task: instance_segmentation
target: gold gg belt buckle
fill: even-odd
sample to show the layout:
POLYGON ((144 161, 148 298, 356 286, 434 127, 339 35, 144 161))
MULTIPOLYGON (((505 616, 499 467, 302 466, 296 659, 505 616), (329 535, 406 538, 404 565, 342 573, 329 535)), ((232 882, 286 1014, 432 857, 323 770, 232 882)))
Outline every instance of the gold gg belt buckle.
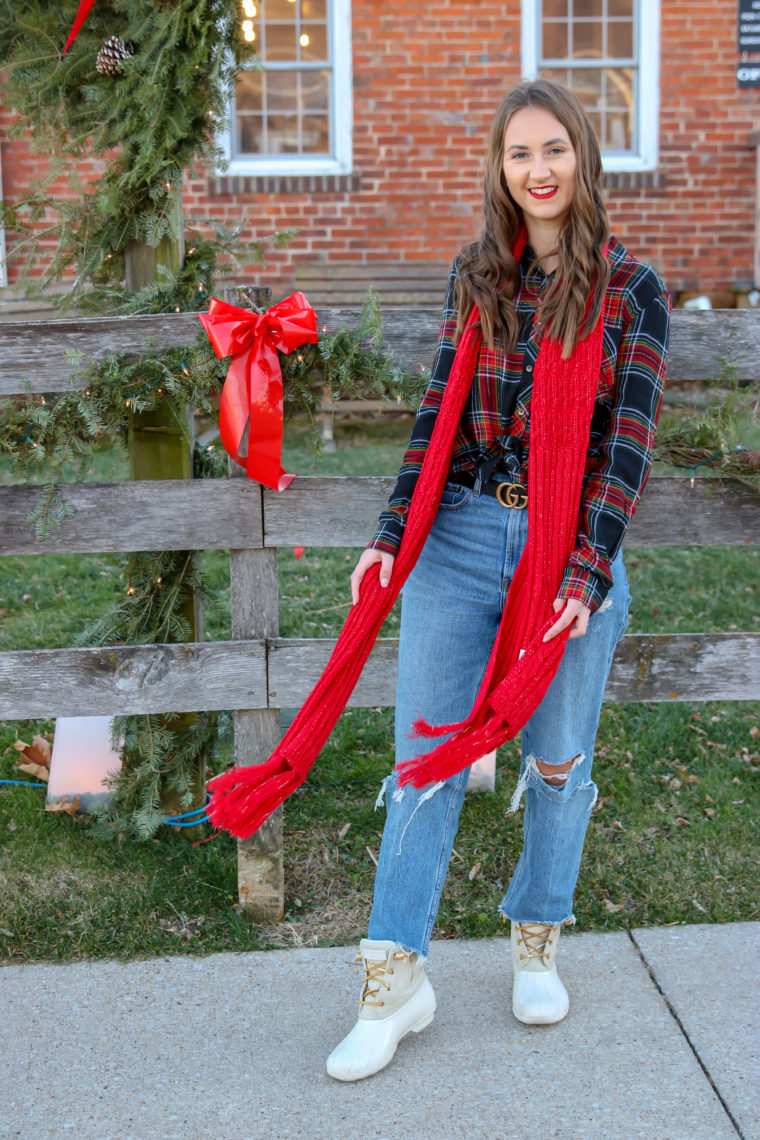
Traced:
POLYGON ((527 508, 528 497, 526 488, 522 484, 516 483, 512 483, 502 482, 497 485, 496 498, 502 507, 508 507, 520 510, 527 508))

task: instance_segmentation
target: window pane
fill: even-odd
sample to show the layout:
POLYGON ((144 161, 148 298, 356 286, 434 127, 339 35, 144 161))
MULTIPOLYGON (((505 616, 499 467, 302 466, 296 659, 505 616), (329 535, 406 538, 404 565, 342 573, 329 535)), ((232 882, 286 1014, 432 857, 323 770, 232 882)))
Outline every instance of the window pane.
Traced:
POLYGON ((326 9, 326 0, 302 0, 301 5, 301 12, 303 20, 314 19, 320 20, 327 18, 326 9))
POLYGON ((262 0, 263 12, 265 20, 295 20, 298 4, 289 0, 262 0))
POLYGON ((562 17, 567 18, 568 14, 568 0, 543 0, 542 10, 542 14, 544 18, 562 17))
POLYGON ((568 86, 570 86, 569 70, 565 68, 540 68, 540 76, 555 80, 568 86))
POLYGON ((295 61, 297 57, 297 46, 296 27, 294 23, 289 25, 277 25, 267 24, 265 31, 265 58, 267 62, 276 61, 295 61))
POLYGON ((570 85, 580 100, 587 112, 602 110, 602 70, 595 68, 570 70, 570 85))
POLYGON ((566 59, 568 55, 568 23, 546 21, 543 25, 543 57, 553 59, 566 59))
POLYGON ((298 119, 296 115, 280 115, 267 115, 268 153, 277 154, 298 153, 298 119))
POLYGON ((591 58, 598 59, 602 57, 602 23, 598 21, 579 22, 574 20, 572 27, 572 43, 573 47, 572 54, 575 59, 586 59, 591 58))
POLYGON ((614 22, 608 22, 608 45, 607 56, 613 58, 633 58, 633 23, 628 21, 614 22))
POLYGON ((603 13, 603 0, 574 0, 573 7, 573 17, 601 17, 603 13))
POLYGON ((601 112, 590 112, 588 116, 594 133, 601 146, 603 146, 602 139, 602 117, 601 112))
POLYGON ((618 110, 623 109, 629 112, 633 104, 632 71, 628 69, 616 68, 607 68, 605 72, 604 100, 608 110, 618 110))
POLYGON ((311 111, 327 111, 329 104, 329 71, 309 71, 301 72, 301 105, 304 110, 311 111))
POLYGON ((609 150, 632 150, 632 143, 631 116, 629 112, 615 112, 607 113, 605 117, 605 137, 602 141, 603 148, 609 150))
POLYGON ((631 19, 633 18, 633 0, 608 0, 608 14, 610 17, 619 16, 625 16, 631 19))
POLYGON ((303 153, 327 153, 329 149, 329 128, 327 115, 310 115, 303 118, 303 153))
POLYGON ((325 24, 302 24, 299 40, 301 51, 301 59, 305 61, 326 61, 328 57, 327 30, 325 24))
POLYGON ((238 74, 236 86, 236 106, 239 111, 261 111, 262 104, 263 73, 259 71, 245 70, 238 74))
POLYGON ((298 104, 297 80, 297 72, 288 70, 289 71, 271 71, 267 73, 267 110, 271 112, 287 111, 292 114, 296 112, 298 104))
POLYGON ((238 153, 264 153, 264 138, 263 117, 256 115, 241 115, 238 119, 238 153))

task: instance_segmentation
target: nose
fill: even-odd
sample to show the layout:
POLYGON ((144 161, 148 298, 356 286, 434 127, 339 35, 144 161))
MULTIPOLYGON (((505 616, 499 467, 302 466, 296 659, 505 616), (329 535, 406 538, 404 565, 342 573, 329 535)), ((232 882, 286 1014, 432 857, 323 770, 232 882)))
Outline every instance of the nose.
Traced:
POLYGON ((542 154, 538 153, 534 160, 532 172, 533 178, 537 180, 544 178, 550 173, 548 163, 542 154))

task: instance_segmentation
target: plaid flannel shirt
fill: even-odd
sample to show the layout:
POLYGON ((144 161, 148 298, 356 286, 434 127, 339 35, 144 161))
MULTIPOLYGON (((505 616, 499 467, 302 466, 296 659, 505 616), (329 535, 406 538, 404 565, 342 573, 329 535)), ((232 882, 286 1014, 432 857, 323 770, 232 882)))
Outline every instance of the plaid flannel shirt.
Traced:
MULTIPOLYGON (((663 281, 651 267, 635 258, 613 237, 609 249, 611 276, 604 303, 604 340, 598 390, 591 426, 576 545, 564 575, 558 596, 582 600, 593 611, 599 607, 612 583, 610 568, 641 495, 651 467, 653 442, 665 376, 671 300, 663 281)), ((507 355, 500 347, 481 347, 472 387, 457 430, 450 463, 451 474, 474 470, 484 460, 497 457, 499 471, 526 485, 530 443, 530 406, 533 370, 541 342, 534 338, 533 319, 537 298, 548 282, 540 267, 527 280, 527 271, 534 256, 528 245, 520 259, 521 285, 514 302, 522 324, 515 352, 507 355)), ((457 260, 451 270, 430 382, 420 404, 393 493, 368 546, 397 554, 406 516, 455 355, 454 337, 457 319, 455 292, 457 260)))

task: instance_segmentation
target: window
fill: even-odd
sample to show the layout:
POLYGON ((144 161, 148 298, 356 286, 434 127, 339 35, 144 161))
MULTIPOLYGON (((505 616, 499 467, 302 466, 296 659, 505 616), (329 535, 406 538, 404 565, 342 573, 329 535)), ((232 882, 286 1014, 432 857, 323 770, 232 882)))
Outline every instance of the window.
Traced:
POLYGON ((604 169, 612 171, 654 170, 657 162, 657 129, 659 106, 659 0, 522 0, 522 50, 524 75, 557 78, 575 90, 590 117, 601 144, 604 169))
POLYGON ((242 174, 281 175, 344 173, 351 170, 351 138, 352 110, 350 22, 350 0, 239 0, 244 31, 254 37, 260 68, 245 68, 239 71, 225 145, 230 175, 242 174))

